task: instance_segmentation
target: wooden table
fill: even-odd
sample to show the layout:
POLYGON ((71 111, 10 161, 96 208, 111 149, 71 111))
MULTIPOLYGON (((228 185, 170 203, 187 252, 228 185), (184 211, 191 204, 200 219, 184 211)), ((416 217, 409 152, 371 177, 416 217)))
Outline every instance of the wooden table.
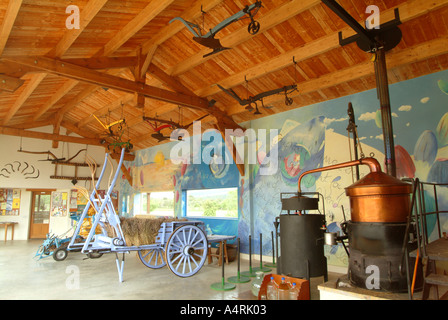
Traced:
POLYGON ((217 257, 218 259, 218 265, 221 266, 222 262, 222 252, 224 252, 224 260, 225 258, 227 264, 229 263, 226 244, 228 240, 232 240, 236 238, 236 236, 216 235, 209 235, 207 236, 208 244, 208 264, 212 263, 212 257, 217 257), (221 254, 217 254, 211 253, 210 247, 211 248, 212 243, 219 243, 220 253, 221 254))
POLYGON ((14 227, 17 222, 0 222, 0 226, 4 226, 5 228, 5 243, 7 240, 7 235, 8 227, 12 227, 11 240, 13 240, 14 236, 14 227))

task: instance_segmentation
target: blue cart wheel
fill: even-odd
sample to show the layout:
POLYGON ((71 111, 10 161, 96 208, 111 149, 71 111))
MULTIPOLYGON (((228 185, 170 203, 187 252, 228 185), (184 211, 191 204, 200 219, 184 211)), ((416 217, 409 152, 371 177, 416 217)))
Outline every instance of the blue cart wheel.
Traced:
POLYGON ((178 228, 172 233, 167 242, 165 252, 167 264, 170 270, 179 277, 189 277, 197 273, 202 267, 207 257, 207 238, 204 232, 199 227, 192 225, 186 225, 178 228))
POLYGON ((164 250, 163 248, 153 248, 155 249, 144 250, 138 251, 138 255, 142 263, 146 266, 153 269, 158 269, 164 267, 166 264, 164 250))
POLYGON ((61 261, 65 260, 68 255, 68 252, 66 248, 61 247, 57 249, 53 252, 53 257, 55 261, 61 261))

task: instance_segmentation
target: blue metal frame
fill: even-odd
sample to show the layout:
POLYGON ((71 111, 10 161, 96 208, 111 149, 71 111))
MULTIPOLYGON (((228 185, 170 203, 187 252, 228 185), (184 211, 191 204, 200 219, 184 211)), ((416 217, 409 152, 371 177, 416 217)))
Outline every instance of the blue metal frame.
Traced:
MULTIPOLYGON (((191 262, 196 263, 191 257, 195 252, 195 250, 203 250, 202 255, 202 263, 188 273, 177 271, 178 265, 173 271, 172 266, 175 261, 170 260, 177 259, 177 255, 169 250, 172 253, 165 253, 172 272, 181 277, 190 276, 194 274, 201 268, 207 254, 207 241, 203 223, 199 221, 176 221, 163 223, 159 230, 159 236, 156 240, 155 244, 151 244, 138 246, 127 246, 123 232, 121 228, 119 217, 115 211, 110 196, 118 177, 123 160, 125 149, 123 148, 121 153, 120 160, 113 179, 104 198, 100 197, 97 191, 104 175, 106 165, 110 155, 106 153, 104 165, 95 187, 90 196, 88 204, 85 207, 68 247, 69 250, 80 249, 82 253, 96 252, 101 253, 107 253, 112 252, 116 254, 116 262, 120 282, 123 282, 124 254, 132 251, 157 250, 160 254, 164 249, 165 243, 169 249, 173 243, 176 248, 179 248, 179 244, 183 247, 180 253, 183 258, 179 263, 186 262, 182 269, 184 270, 186 266, 190 267, 191 262), (86 240, 82 243, 75 243, 75 238, 78 237, 82 223, 86 217, 89 209, 92 204, 96 211, 93 223, 86 240), (114 228, 116 237, 112 238, 108 236, 105 221, 114 228), (96 227, 101 226, 102 234, 96 234, 96 227), (193 244, 188 242, 190 238, 195 240, 193 244), (122 259, 118 257, 119 252, 123 254, 122 259), (182 238, 175 235, 182 233, 182 238), (205 244, 203 245, 197 244, 200 242, 205 244), (172 233, 167 232, 168 228, 172 233), (200 234, 198 230, 203 230, 200 234), (195 241, 200 238, 201 240, 195 241)), ((141 260, 145 265, 151 268, 157 268, 161 266, 154 265, 150 262, 141 260)))

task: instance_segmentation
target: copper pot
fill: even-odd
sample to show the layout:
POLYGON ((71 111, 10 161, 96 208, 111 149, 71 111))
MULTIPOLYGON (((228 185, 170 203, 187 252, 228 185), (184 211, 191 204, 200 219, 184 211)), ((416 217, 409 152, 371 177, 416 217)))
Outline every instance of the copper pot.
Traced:
POLYGON ((410 195, 412 192, 412 185, 386 174, 381 171, 381 167, 377 160, 373 158, 362 159, 307 171, 300 176, 298 182, 299 194, 301 190, 300 185, 303 176, 312 173, 337 169, 358 165, 368 165, 371 172, 354 184, 346 188, 346 195, 350 197, 351 215, 352 222, 379 222, 383 223, 398 222, 406 222, 410 211, 410 195))

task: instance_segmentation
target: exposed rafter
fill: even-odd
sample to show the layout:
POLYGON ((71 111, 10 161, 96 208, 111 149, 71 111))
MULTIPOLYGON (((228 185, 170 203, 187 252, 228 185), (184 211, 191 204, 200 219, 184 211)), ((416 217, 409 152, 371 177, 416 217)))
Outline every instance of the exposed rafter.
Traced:
MULTIPOLYGON (((341 31, 346 39, 355 33, 319 0, 296 0, 275 2, 264 1, 255 19, 261 24, 260 32, 254 35, 247 33, 248 21, 238 21, 226 27, 217 35, 222 45, 233 49, 202 58, 209 51, 191 40, 191 34, 182 23, 168 23, 176 16, 202 27, 203 35, 224 19, 238 12, 253 1, 192 0, 172 1, 129 0, 124 7, 113 1, 91 0, 80 3, 80 29, 65 29, 64 20, 65 0, 35 2, 6 0, 0 7, 3 14, 0 19, 0 90, 0 125, 17 128, 33 128, 50 124, 56 138, 62 126, 87 138, 99 137, 100 126, 90 123, 92 116, 108 114, 115 121, 125 114, 128 127, 125 136, 141 149, 158 144, 152 137, 149 126, 142 121, 142 115, 167 119, 177 119, 178 105, 184 106, 187 124, 205 114, 211 115, 203 124, 203 128, 239 128, 238 122, 251 120, 255 117, 216 86, 234 90, 242 99, 296 83, 299 91, 292 106, 285 106, 281 95, 264 98, 264 105, 277 107, 267 110, 259 117, 374 88, 375 84, 370 56, 353 46, 340 48, 337 34, 341 31), (132 98, 122 109, 117 90, 132 98), (246 80, 250 81, 250 91, 243 88, 246 80), (298 62, 294 67, 291 62, 293 58, 298 62), (214 100, 215 104, 211 108, 208 102, 214 100)), ((394 9, 398 7, 404 35, 402 43, 387 55, 391 82, 401 81, 448 68, 448 49, 443 43, 447 40, 448 29, 441 27, 448 12, 448 0, 421 1, 416 0, 382 1, 375 3, 380 7, 382 23, 394 19, 394 9)), ((363 8, 371 2, 367 0, 353 0, 341 3, 361 25, 368 16, 363 8)))
POLYGON ((204 109, 208 109, 208 103, 205 99, 189 96, 142 84, 138 84, 129 80, 82 67, 76 65, 45 57, 5 57, 4 60, 36 68, 48 72, 72 79, 74 79, 85 82, 130 93, 139 93, 149 98, 177 104, 189 107, 204 109))
POLYGON ((63 135, 59 135, 27 130, 20 129, 8 127, 0 127, 0 134, 15 136, 25 137, 37 139, 50 140, 54 141, 54 140, 67 142, 76 143, 87 145, 91 145, 102 146, 100 139, 88 138, 82 138, 63 135))
POLYGON ((22 0, 9 0, 5 15, 2 23, 0 29, 0 56, 2 55, 12 29, 22 4, 22 0))

